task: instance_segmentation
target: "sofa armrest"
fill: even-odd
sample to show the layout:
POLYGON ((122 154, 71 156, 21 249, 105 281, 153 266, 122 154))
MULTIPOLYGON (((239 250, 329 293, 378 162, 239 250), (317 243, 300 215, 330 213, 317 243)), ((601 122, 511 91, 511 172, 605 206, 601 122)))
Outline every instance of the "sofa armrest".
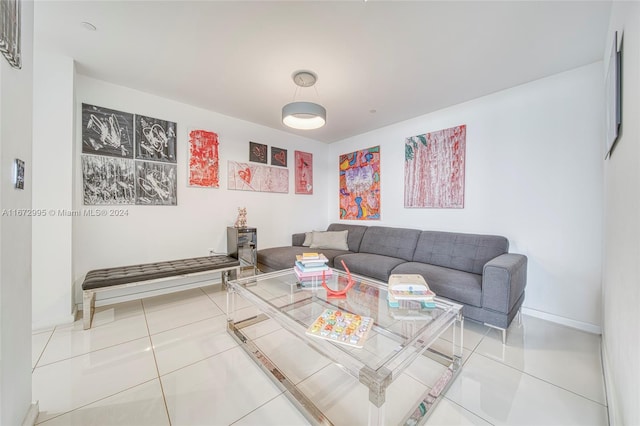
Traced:
POLYGON ((527 269, 527 257, 520 254, 507 253, 499 256, 491 260, 484 265, 482 281, 482 307, 503 313, 509 313, 524 291, 526 285, 527 269))
POLYGON ((304 242, 306 233, 295 233, 293 234, 292 235, 292 246, 302 246, 304 242))

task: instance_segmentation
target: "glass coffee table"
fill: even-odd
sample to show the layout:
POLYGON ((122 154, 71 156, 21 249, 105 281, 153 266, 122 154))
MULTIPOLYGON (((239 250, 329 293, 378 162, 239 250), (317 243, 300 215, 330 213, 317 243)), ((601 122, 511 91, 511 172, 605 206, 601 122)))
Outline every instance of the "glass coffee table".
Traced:
POLYGON ((435 307, 426 308, 419 302, 402 300, 397 308, 390 307, 387 298, 387 284, 333 269, 325 281, 328 291, 322 284, 322 277, 302 287, 292 269, 229 281, 227 288, 228 331, 251 357, 279 386, 312 424, 334 424, 308 396, 304 394, 252 339, 245 329, 268 319, 274 320, 282 327, 355 378, 368 389, 368 424, 373 425, 384 424, 388 386, 419 357, 426 356, 443 366, 442 373, 425 394, 412 396, 416 402, 399 424, 412 425, 423 422, 454 379, 461 365, 463 320, 462 306, 439 298, 435 298, 435 307), (352 318, 360 318, 368 327, 366 339, 358 343, 363 347, 356 347, 348 341, 333 341, 328 334, 320 338, 313 325, 320 316, 327 318, 327 313, 335 315, 337 311, 352 318), (241 314, 244 310, 237 309, 239 296, 255 307, 250 314, 241 314), (450 327, 453 331, 452 343, 442 339, 435 344, 450 327), (344 297, 328 297, 330 292, 344 290, 350 285, 344 297), (387 344, 379 344, 383 338, 387 344))

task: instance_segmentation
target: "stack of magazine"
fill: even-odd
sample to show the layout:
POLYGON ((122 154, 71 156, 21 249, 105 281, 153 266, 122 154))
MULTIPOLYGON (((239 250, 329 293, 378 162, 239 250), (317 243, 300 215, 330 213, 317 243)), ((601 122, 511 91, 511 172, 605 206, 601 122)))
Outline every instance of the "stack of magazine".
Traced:
POLYGON ((302 287, 318 285, 322 282, 323 273, 326 278, 332 275, 332 271, 328 266, 328 259, 321 253, 305 253, 296 256, 296 260, 294 268, 295 273, 302 287))

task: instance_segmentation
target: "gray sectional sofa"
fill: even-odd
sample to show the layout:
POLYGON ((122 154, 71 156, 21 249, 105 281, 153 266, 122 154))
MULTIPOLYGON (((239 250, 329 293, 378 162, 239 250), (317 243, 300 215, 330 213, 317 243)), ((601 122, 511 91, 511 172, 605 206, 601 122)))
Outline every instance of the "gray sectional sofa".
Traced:
POLYGON ((293 234, 291 246, 261 249, 257 255, 258 267, 263 273, 293 267, 296 255, 308 251, 321 251, 329 260, 329 265, 341 270, 343 260, 352 273, 369 277, 386 282, 391 274, 420 274, 425 278, 430 287, 440 296, 462 304, 464 317, 503 330, 503 342, 506 336, 506 330, 524 301, 527 270, 527 257, 520 254, 508 253, 509 242, 505 237, 488 235, 468 234, 377 226, 369 226, 336 223, 329 225, 327 231, 347 231, 347 250, 339 249, 310 248, 303 245, 305 233, 293 234))

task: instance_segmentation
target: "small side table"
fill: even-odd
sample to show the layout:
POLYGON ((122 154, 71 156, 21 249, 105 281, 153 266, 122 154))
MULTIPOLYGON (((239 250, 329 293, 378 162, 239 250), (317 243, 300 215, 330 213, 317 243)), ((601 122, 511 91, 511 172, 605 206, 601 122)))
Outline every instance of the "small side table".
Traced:
POLYGON ((236 279, 248 276, 252 276, 256 274, 257 266, 257 228, 245 227, 240 228, 232 227, 227 227, 227 250, 228 256, 238 259, 241 264, 237 275, 233 270, 231 279, 236 279))

